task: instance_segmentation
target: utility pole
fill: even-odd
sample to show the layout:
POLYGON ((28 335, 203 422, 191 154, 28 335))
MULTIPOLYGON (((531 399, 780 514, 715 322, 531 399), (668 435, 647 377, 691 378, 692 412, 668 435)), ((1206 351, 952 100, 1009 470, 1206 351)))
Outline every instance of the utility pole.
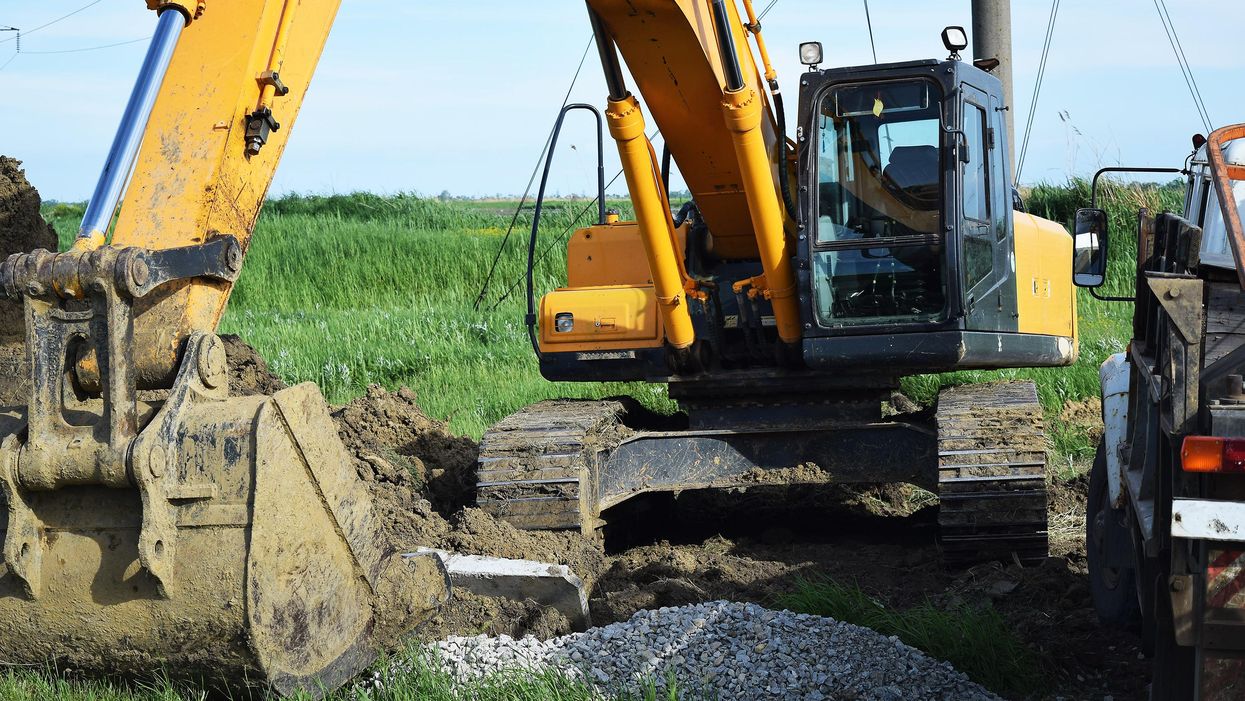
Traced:
POLYGON ((1002 81, 1005 106, 1009 109, 1004 113, 1007 130, 1009 155, 1013 174, 1015 169, 1016 149, 1014 126, 1014 113, 1012 67, 1011 0, 972 0, 972 27, 973 59, 997 58, 1000 65, 992 72, 1002 81))

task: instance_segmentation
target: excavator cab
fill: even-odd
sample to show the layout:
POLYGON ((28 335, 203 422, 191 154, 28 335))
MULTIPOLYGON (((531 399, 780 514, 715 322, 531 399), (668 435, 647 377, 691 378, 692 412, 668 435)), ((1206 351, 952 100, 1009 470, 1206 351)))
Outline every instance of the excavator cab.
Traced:
POLYGON ((1001 82, 985 71, 959 60, 923 61, 811 71, 801 76, 799 163, 800 181, 817 196, 800 199, 802 220, 809 235, 799 238, 801 289, 808 289, 803 360, 810 368, 876 368, 883 364, 892 371, 925 372, 1035 364, 1066 365, 1074 357, 1073 290, 1053 263, 1070 253, 1070 240, 1012 209, 1012 192, 1001 82), (1051 256, 1051 265, 1022 283, 1018 277, 1029 269, 1016 263, 1021 254, 1036 264, 1051 256), (1038 321, 1056 319, 1058 324, 1036 328, 1038 321))

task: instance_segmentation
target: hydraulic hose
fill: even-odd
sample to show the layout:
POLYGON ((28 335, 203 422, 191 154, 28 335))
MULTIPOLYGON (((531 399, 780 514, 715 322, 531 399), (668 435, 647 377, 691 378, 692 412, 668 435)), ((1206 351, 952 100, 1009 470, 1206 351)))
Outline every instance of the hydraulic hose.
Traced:
POLYGON ((778 167, 779 183, 785 210, 792 221, 797 221, 797 210, 794 198, 792 194, 786 156, 786 121, 782 95, 775 80, 771 85, 771 91, 774 101, 779 137, 778 146, 779 150, 778 167))

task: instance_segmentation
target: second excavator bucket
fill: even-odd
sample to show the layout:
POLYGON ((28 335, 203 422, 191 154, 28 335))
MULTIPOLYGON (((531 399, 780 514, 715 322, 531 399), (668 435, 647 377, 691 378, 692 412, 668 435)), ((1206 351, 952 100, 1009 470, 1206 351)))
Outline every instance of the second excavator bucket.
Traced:
POLYGON ((24 296, 33 391, 29 405, 0 409, 0 486, 2 490, 0 598, 0 660, 38 666, 49 662, 108 673, 191 675, 225 687, 263 687, 283 694, 303 690, 315 697, 342 684, 373 661, 379 644, 414 626, 448 597, 448 578, 438 557, 408 557, 380 538, 378 516, 317 388, 307 383, 267 396, 229 397, 224 344, 213 334, 193 333, 186 342, 174 387, 162 402, 139 402, 121 360, 133 352, 128 298, 115 276, 119 252, 106 248, 92 255, 95 269, 108 271, 91 280, 89 303, 59 301, 42 274, 67 255, 42 252, 12 257, 0 270, 0 282, 24 296), (98 357, 97 395, 84 391, 75 359, 98 357))

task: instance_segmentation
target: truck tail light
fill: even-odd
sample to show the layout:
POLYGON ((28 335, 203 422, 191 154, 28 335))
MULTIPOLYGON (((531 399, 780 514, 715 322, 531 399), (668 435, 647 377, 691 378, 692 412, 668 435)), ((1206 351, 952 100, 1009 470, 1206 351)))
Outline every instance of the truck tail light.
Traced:
POLYGON ((1181 454, 1183 470, 1187 472, 1216 473, 1245 473, 1245 439, 1199 436, 1188 436, 1183 441, 1181 454))

